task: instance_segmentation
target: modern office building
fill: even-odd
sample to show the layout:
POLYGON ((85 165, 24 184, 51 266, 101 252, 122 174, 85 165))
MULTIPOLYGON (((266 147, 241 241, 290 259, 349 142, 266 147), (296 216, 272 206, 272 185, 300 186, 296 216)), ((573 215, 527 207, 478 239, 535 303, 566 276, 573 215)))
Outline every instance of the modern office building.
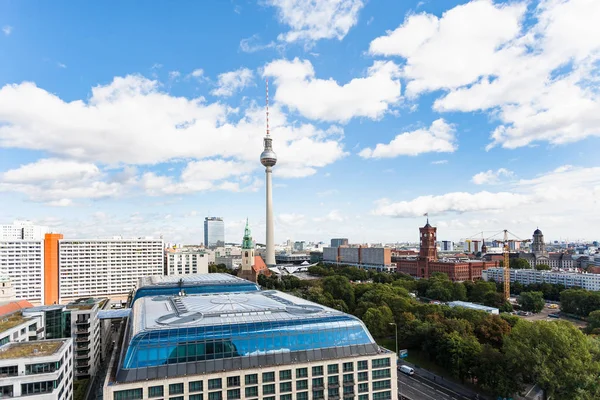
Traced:
POLYGON ((370 269, 375 269, 385 271, 394 271, 396 267, 391 260, 391 249, 380 247, 325 247, 323 250, 323 263, 333 265, 347 265, 370 269))
POLYGON ((234 292, 239 293, 257 291, 261 288, 256 284, 230 274, 222 273, 213 273, 209 274, 193 274, 182 276, 168 276, 160 275, 143 277, 139 279, 135 290, 132 295, 131 305, 141 298, 157 296, 175 296, 181 294, 191 295, 196 294, 204 294, 234 292))
POLYGON ((11 240, 0 240, 0 274, 8 276, 10 278, 15 294, 16 299, 24 299, 41 304, 44 300, 44 240, 37 240, 9 239, 11 240))
POLYGON ((19 301, 0 306, 0 346, 10 342, 20 342, 35 341, 44 339, 44 328, 43 321, 37 316, 28 316, 23 314, 23 310, 32 305, 24 300, 19 301))
POLYGON ((375 342, 362 322, 356 317, 278 291, 256 291, 252 292, 174 297, 160 296, 140 298, 134 303, 127 328, 119 339, 108 370, 103 397, 110 400, 161 398, 199 400, 233 399, 294 400, 351 398, 361 400, 389 400, 397 398, 397 374, 394 353, 379 347, 375 342))
POLYGON ((110 320, 100 320, 98 315, 99 311, 108 307, 108 299, 83 298, 66 305, 53 305, 34 307, 23 310, 23 316, 41 321, 46 339, 73 338, 73 349, 74 373, 75 379, 89 379, 95 376, 101 363, 107 355, 108 346, 112 340, 110 333, 110 320))
POLYGON ((349 242, 347 238, 335 238, 331 239, 331 247, 334 248, 344 246, 348 246, 349 242))
POLYGON ((224 223, 223 218, 219 217, 206 217, 204 221, 204 246, 208 248, 212 248, 222 246, 224 246, 225 242, 224 233, 224 223))
POLYGON ((86 297, 97 297, 127 294, 132 290, 140 277, 152 275, 162 275, 164 271, 164 258, 163 241, 147 238, 138 239, 86 240, 60 240, 58 253, 59 271, 59 300, 86 297))
POLYGON ((208 256, 204 251, 197 249, 166 249, 166 267, 165 271, 166 275, 180 275, 195 274, 199 273, 206 274, 208 273, 208 256))
POLYGON ((35 225, 29 221, 14 221, 13 224, 0 225, 0 240, 40 240, 44 239, 44 235, 49 232, 49 228, 46 226, 35 225))
POLYGON ((445 252, 450 252, 454 251, 454 243, 451 241, 440 241, 440 251, 445 252))
POLYGON ((70 339, 47 340, 35 342, 10 343, 0 347, 0 398, 24 398, 34 400, 69 400, 73 398, 73 341, 70 339))
MULTIPOLYGON (((590 273, 559 272, 547 271, 540 271, 532 269, 510 269, 510 276, 511 282, 519 282, 525 285, 535 283, 542 283, 561 284, 568 288, 573 287, 577 287, 592 291, 600 291, 600 274, 590 273)), ((488 281, 492 280, 496 282, 503 282, 503 268, 489 268, 483 272, 483 279, 488 281)))

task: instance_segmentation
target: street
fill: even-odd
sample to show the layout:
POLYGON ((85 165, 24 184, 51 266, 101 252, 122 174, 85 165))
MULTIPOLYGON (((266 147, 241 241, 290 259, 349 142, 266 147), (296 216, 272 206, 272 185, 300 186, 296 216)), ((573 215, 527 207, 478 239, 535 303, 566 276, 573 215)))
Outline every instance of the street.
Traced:
POLYGON ((470 398, 459 394, 436 383, 427 379, 417 375, 409 376, 401 372, 398 372, 398 381, 399 399, 421 400, 471 400, 470 398))

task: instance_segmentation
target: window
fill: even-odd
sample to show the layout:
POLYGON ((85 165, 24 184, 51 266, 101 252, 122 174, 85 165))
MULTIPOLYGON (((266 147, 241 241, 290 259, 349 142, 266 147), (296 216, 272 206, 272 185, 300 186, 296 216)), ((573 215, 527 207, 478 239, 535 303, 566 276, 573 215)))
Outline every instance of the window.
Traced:
POLYGON ((363 394, 358 396, 358 400, 369 400, 368 394, 363 394))
POLYGON ((227 377, 227 387, 235 387, 240 386, 240 377, 238 376, 234 376, 232 377, 227 377))
POLYGON ((355 393, 354 392, 354 387, 352 386, 345 386, 343 390, 344 395, 351 394, 355 393))
POLYGON ((352 383, 354 381, 354 377, 353 374, 346 374, 344 375, 343 376, 343 381, 345 384, 348 383, 352 383))
POLYGON ((248 375, 245 375, 245 383, 246 385, 250 385, 257 384, 258 382, 258 374, 252 374, 248 375))
POLYGON ((184 387, 183 383, 177 383, 175 384, 170 384, 169 387, 169 395, 178 394, 182 394, 184 391, 184 387))
POLYGON ((296 381, 296 390, 304 390, 308 389, 308 380, 300 380, 296 381))
POLYGON ((275 380, 275 373, 273 372, 264 372, 262 378, 263 383, 270 382, 274 382, 275 380))
MULTIPOLYGON (((143 397, 143 391, 140 387, 139 389, 132 389, 128 390, 116 391, 114 393, 114 400, 135 400, 142 399, 143 397)), ((32 392, 26 393, 23 390, 23 386, 27 386, 26 385, 22 385, 22 395, 31 393, 32 392)))
POLYGON ((28 375, 39 374, 53 372, 61 368, 61 361, 57 362, 41 363, 34 364, 30 364, 26 365, 26 374, 28 375))
POLYGON ((322 376, 323 374, 323 366, 316 366, 312 367, 312 376, 322 376))
POLYGON ((222 379, 220 378, 217 378, 213 379, 209 379, 208 382, 208 390, 221 389, 222 387, 222 379))
POLYGON ((316 400, 317 399, 323 399, 324 397, 324 391, 322 390, 314 390, 312 391, 313 395, 312 398, 316 400))
POLYGON ((384 381, 379 381, 373 382, 372 387, 373 385, 373 391, 375 391, 385 389, 389 389, 391 388, 391 384, 390 380, 382 380, 384 381))
POLYGON ((292 382, 283 382, 281 383, 280 384, 280 389, 279 389, 281 393, 287 392, 291 392, 292 390, 292 382))
POLYGON ((296 398, 296 400, 308 400, 308 392, 300 392, 302 393, 297 393, 296 398))
POLYGON ((332 365, 328 365, 328 374, 335 374, 339 373, 339 365, 337 364, 330 364, 332 365))
POLYGON ((339 377, 337 376, 329 376, 328 379, 328 386, 340 385, 339 384, 339 377))
POLYGON ((290 394, 285 394, 280 396, 280 400, 292 400, 292 395, 290 394))
POLYGON ((246 398, 253 397, 258 397, 258 386, 252 386, 254 387, 249 387, 245 388, 245 394, 246 398))
POLYGON ((18 367, 16 366, 8 366, 6 367, 1 367, 0 370, 0 377, 4 377, 17 376, 18 374, 18 367))
POLYGON ((275 396, 268 396, 270 397, 266 397, 261 400, 274 400, 276 399, 275 396))
POLYGON ((222 393, 220 392, 212 392, 208 394, 208 400, 222 400, 222 393))
POLYGON ((390 358, 383 358, 381 359, 376 359, 372 360, 372 368, 379 368, 390 367, 390 358))
POLYGON ((308 377, 308 368, 300 368, 296 369, 296 378, 303 378, 308 377))
POLYGON ((193 382, 189 382, 189 392, 198 392, 203 390, 203 381, 191 381, 193 382))
POLYGON ((164 387, 162 386, 154 386, 148 388, 148 396, 149 398, 158 397, 163 397, 164 395, 164 387))
POLYGON ((236 400, 241 398, 241 396, 240 389, 231 389, 227 390, 227 399, 230 400, 236 400))
POLYGON ((372 377, 373 379, 390 378, 391 374, 389 369, 386 369, 382 370, 376 370, 372 371, 372 377))
POLYGON ((290 370, 284 370, 279 372, 279 379, 282 380, 287 380, 292 379, 292 371, 290 370))
POLYGON ((193 394, 189 396, 189 400, 203 400, 203 394, 193 394))
POLYGON ((332 388, 328 389, 328 398, 335 398, 339 397, 339 388, 332 388))
POLYGON ((382 392, 374 393, 372 398, 374 399, 372 400, 390 400, 392 399, 391 395, 391 391, 384 391, 386 392, 382 392))
POLYGON ((363 381, 367 381, 368 379, 368 372, 364 371, 366 372, 360 372, 357 374, 358 380, 359 382, 363 381))
POLYGON ((177 396, 175 397, 170 397, 169 400, 184 400, 184 396, 177 396))
POLYGON ((369 388, 368 383, 359 383, 358 386, 358 392, 361 393, 368 392, 369 390, 369 388))
POLYGON ((323 378, 313 378, 312 383, 313 388, 322 388, 323 386, 323 382, 324 382, 323 378))
POLYGON ((0 397, 4 398, 5 397, 13 397, 13 385, 8 385, 6 386, 0 386, 0 397))
POLYGON ((275 394, 275 385, 273 384, 265 384, 267 385, 263 385, 263 395, 271 394, 275 394))
POLYGON ((345 362, 347 363, 343 363, 343 372, 352 372, 354 370, 353 367, 353 363, 351 362, 345 362))

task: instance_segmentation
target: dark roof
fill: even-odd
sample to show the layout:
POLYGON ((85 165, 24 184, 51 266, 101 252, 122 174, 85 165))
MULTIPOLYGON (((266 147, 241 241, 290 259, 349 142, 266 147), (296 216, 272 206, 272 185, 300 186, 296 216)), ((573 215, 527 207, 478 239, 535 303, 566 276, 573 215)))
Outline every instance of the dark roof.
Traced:
POLYGON ((542 231, 538 229, 535 230, 533 234, 536 235, 542 235, 542 231))

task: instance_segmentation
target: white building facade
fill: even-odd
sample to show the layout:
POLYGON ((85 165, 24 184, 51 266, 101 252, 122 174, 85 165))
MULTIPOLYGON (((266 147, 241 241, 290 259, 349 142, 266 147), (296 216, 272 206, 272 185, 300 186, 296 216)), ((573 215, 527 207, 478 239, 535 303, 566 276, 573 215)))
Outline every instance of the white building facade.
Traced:
POLYGON ((59 280, 60 284, 59 293, 61 300, 66 298, 95 297, 125 294, 131 291, 141 276, 162 275, 164 271, 164 253, 162 240, 139 238, 141 239, 83 240, 59 240, 59 280))
MULTIPOLYGON (((531 269, 510 269, 510 276, 511 282, 519 282, 524 285, 536 283, 540 283, 563 284, 566 288, 577 287, 592 291, 600 291, 600 274, 583 273, 561 272, 540 271, 531 269)), ((503 268, 490 268, 481 272, 482 276, 485 281, 493 280, 497 282, 503 282, 503 268)))
POLYGON ((25 398, 33 400, 69 400, 73 398, 73 376, 72 339, 61 339, 45 341, 22 343, 11 343, 0 348, 0 398, 25 398))
POLYGON ((45 234, 49 232, 49 228, 46 226, 35 225, 29 221, 14 221, 13 224, 0 225, 0 240, 13 240, 17 239, 26 240, 43 240, 45 234))
POLYGON ((166 257, 166 275, 180 275, 200 273, 208 273, 209 256, 204 251, 196 250, 185 250, 187 249, 180 250, 167 250, 166 257))
POLYGON ((10 239, 12 240, 0 240, 0 274, 8 276, 10 278, 16 299, 26 299, 35 302, 42 302, 44 297, 44 240, 37 240, 10 239))

